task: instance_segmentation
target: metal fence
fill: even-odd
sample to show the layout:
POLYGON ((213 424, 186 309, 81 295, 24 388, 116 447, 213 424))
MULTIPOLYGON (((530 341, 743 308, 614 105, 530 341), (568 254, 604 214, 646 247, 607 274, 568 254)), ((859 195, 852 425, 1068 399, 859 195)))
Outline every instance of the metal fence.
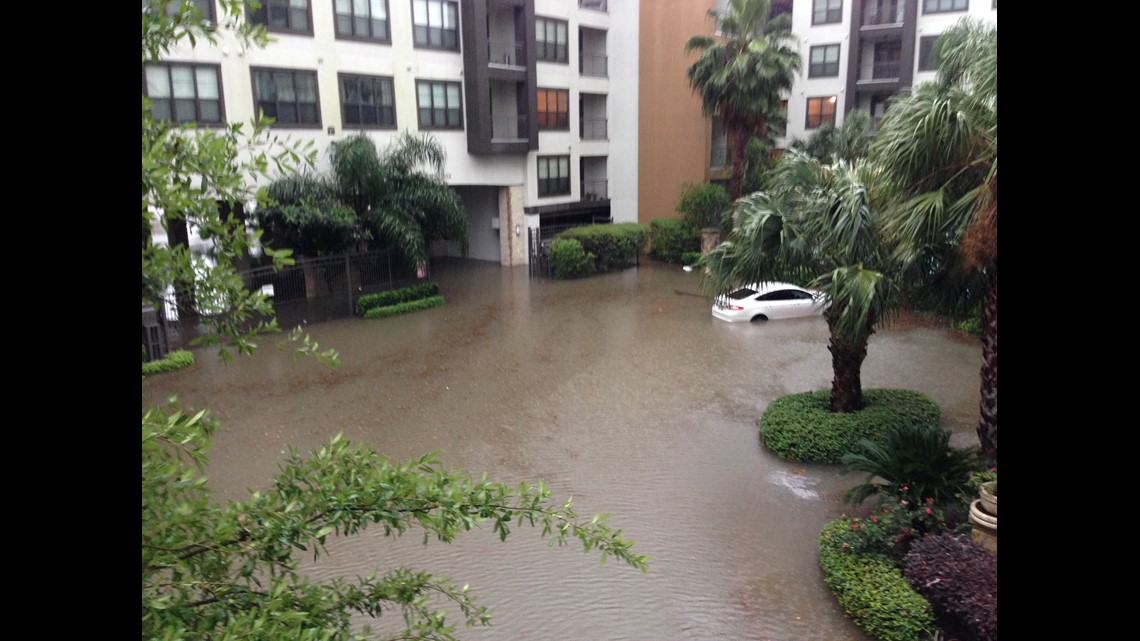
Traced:
MULTIPOLYGON (((353 316, 357 299, 364 295, 403 287, 427 280, 430 276, 427 264, 416 267, 407 266, 403 260, 387 251, 380 251, 363 254, 349 254, 296 260, 295 264, 276 271, 271 267, 260 267, 240 273, 247 291, 262 291, 271 299, 279 326, 286 329, 299 325, 353 316)), ((158 307, 143 302, 143 342, 146 359, 151 360, 162 358, 170 351, 187 348, 192 340, 204 332, 201 319, 226 307, 222 301, 210 301, 186 291, 167 295, 158 307)))

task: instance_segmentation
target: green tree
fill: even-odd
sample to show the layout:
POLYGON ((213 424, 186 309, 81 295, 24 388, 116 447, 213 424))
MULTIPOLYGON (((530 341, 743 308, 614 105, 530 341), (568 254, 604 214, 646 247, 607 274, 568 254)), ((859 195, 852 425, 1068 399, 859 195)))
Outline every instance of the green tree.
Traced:
POLYGON ((826 123, 821 126, 805 141, 797 140, 792 143, 791 147, 801 150, 822 162, 829 162, 833 157, 848 161, 867 156, 870 143, 873 123, 869 114, 865 110, 855 109, 844 116, 844 125, 837 127, 831 123, 826 123))
POLYGON ((977 431, 983 453, 997 460, 997 341, 998 335, 997 194, 997 26, 966 18, 940 36, 934 53, 939 65, 937 80, 920 85, 912 94, 899 97, 887 110, 871 149, 872 155, 880 160, 897 196, 885 213, 885 229, 899 240, 902 258, 924 285, 937 290, 944 309, 958 310, 981 301, 983 325, 980 410, 977 431))
POLYGON ((675 206, 676 211, 682 214, 683 220, 690 226, 697 230, 711 227, 720 228, 722 223, 722 217, 733 201, 727 191, 720 185, 713 183, 684 183, 675 206))
POLYGON ((579 520, 570 502, 552 506, 546 484, 509 486, 447 470, 431 454, 405 463, 392 463, 366 446, 353 446, 338 436, 304 458, 293 449, 266 491, 253 492, 248 500, 220 505, 210 500, 204 469, 214 425, 205 415, 155 408, 142 415, 142 639, 349 640, 368 638, 455 640, 455 612, 466 626, 490 625, 491 615, 464 584, 403 567, 354 579, 313 580, 299 571, 298 555, 311 553, 315 561, 325 554, 328 538, 354 535, 370 526, 382 528, 386 536, 400 536, 411 530, 422 531, 424 541, 452 542, 458 534, 486 525, 503 540, 518 526, 538 527, 554 546, 577 539, 586 551, 598 551, 602 563, 611 556, 645 572, 648 558, 632 552, 632 542, 607 524, 607 514, 579 520), (367 626, 357 630, 353 615, 375 618, 396 615, 403 630, 392 637, 375 636, 367 626))
POLYGON ((409 265, 427 260, 427 241, 440 239, 458 241, 466 254, 468 238, 467 218, 458 194, 439 177, 445 165, 445 151, 436 139, 426 134, 414 134, 404 131, 381 153, 367 134, 361 133, 331 144, 329 151, 331 170, 327 178, 306 173, 282 177, 269 186, 269 194, 277 204, 257 216, 258 224, 291 247, 310 255, 342 252, 357 241, 372 239, 395 250, 409 265), (350 222, 356 229, 350 233, 350 222))
POLYGON ((787 13, 772 18, 770 0, 729 0, 726 14, 720 16, 714 11, 708 12, 719 28, 721 37, 695 36, 689 39, 685 47, 686 52, 699 51, 699 56, 687 71, 691 88, 701 95, 705 116, 720 116, 728 135, 732 162, 731 196, 734 200, 741 197, 744 172, 745 145, 754 136, 767 137, 772 124, 787 119, 781 104, 783 93, 791 89, 795 76, 803 66, 799 53, 790 46, 795 37, 790 31, 791 18, 787 13))
POLYGON ((893 307, 897 296, 890 247, 881 230, 877 207, 879 201, 877 167, 862 158, 849 163, 839 159, 829 166, 795 149, 784 152, 773 177, 774 187, 768 192, 756 192, 737 201, 733 219, 733 229, 727 240, 705 256, 709 269, 705 282, 706 289, 715 294, 727 292, 740 283, 777 280, 794 280, 803 273, 814 274, 809 285, 823 291, 830 303, 823 314, 829 326, 829 350, 832 355, 833 378, 829 409, 834 412, 853 412, 864 408, 860 368, 866 356, 868 341, 878 321, 893 307))

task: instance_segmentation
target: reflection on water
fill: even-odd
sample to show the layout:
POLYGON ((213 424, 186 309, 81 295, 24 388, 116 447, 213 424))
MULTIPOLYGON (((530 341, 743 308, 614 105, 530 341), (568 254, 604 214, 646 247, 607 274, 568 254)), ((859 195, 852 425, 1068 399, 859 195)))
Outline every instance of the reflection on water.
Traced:
MULTIPOLYGON (((340 432, 355 442, 364 442, 398 460, 438 450, 445 464, 508 483, 545 478, 557 500, 572 496, 579 513, 607 512, 651 559, 648 575, 580 553, 580 548, 549 548, 536 532, 518 528, 504 544, 488 528, 463 535, 453 545, 423 544, 415 534, 395 541, 375 531, 333 544, 330 557, 307 568, 315 577, 354 576, 405 564, 467 583, 495 615, 493 628, 460 631, 465 639, 620 640, 866 640, 866 636, 844 617, 819 573, 816 544, 821 526, 844 510, 839 496, 861 479, 842 475, 836 467, 786 464, 760 447, 755 421, 771 401, 785 394, 829 387, 831 375, 826 323, 818 318, 736 325, 712 320, 708 301, 698 295, 697 274, 643 260, 641 268, 574 281, 529 280, 526 267, 510 269, 479 261, 433 261, 433 275, 447 301, 433 310, 377 321, 348 319, 308 326, 315 341, 341 351, 342 365, 334 371, 267 348, 226 368, 209 353, 198 353, 198 366, 143 382, 144 405, 159 402, 176 391, 187 406, 209 408, 222 422, 208 472, 218 499, 237 499, 266 484, 289 445, 310 450, 340 432)), ((957 443, 971 444, 978 405, 980 346, 932 329, 882 330, 873 335, 862 373, 864 386, 917 388, 937 400, 957 443)))

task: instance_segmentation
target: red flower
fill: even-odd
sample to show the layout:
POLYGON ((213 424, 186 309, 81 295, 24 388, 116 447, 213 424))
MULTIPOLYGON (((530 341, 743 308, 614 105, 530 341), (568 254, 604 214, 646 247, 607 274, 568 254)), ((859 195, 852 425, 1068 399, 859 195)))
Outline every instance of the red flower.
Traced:
POLYGON ((872 522, 876 523, 878 522, 877 518, 873 515, 872 516, 871 514, 870 519, 872 522))
POLYGON ((931 498, 927 498, 926 501, 927 504, 929 504, 933 503, 933 499, 931 498))
POLYGON ((933 512, 932 508, 928 507, 926 509, 926 513, 929 514, 933 514, 933 512))

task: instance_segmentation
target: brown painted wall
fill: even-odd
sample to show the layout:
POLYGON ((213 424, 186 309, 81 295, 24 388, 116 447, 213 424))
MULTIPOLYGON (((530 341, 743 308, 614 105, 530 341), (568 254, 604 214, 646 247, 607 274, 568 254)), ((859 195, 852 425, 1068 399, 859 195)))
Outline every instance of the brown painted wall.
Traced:
POLYGON ((706 13, 715 7, 715 0, 643 0, 640 5, 639 123, 638 222, 648 224, 655 218, 679 216, 674 208, 682 183, 705 181, 709 162, 711 125, 702 113, 700 99, 690 89, 686 72, 697 53, 685 54, 684 45, 693 35, 712 34, 715 25, 706 13))

